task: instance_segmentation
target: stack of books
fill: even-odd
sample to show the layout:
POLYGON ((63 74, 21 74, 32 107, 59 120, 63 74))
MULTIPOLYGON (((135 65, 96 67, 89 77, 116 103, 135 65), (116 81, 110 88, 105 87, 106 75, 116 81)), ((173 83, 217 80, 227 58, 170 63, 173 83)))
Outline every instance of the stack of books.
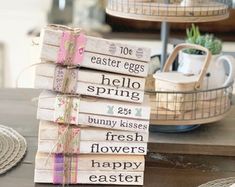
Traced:
POLYGON ((67 184, 105 184, 128 185, 142 185, 144 180, 144 175, 145 161, 144 156, 147 152, 148 133, 150 114, 149 98, 144 95, 145 80, 148 70, 148 63, 150 60, 150 49, 133 46, 84 35, 79 29, 72 29, 64 26, 50 25, 43 30, 42 41, 41 59, 43 63, 37 67, 36 71, 35 88, 44 89, 39 98, 37 117, 40 121, 39 128, 38 150, 35 163, 35 183, 42 183, 67 184))

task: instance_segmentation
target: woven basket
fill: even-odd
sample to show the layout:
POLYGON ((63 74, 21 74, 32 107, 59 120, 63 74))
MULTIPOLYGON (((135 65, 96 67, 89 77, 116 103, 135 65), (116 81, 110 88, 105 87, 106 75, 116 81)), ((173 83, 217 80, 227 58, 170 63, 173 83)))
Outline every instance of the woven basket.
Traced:
POLYGON ((2 174, 6 172, 17 164, 23 157, 25 155, 27 146, 25 138, 22 136, 17 132, 11 128, 1 125, 0 126, 0 174, 2 174))
MULTIPOLYGON (((155 88, 156 92, 189 92, 201 89, 203 80, 206 74, 210 61, 211 57, 211 53, 208 49, 198 45, 188 44, 179 44, 174 50, 167 60, 162 72, 158 72, 154 75, 155 81, 155 88), (203 51, 207 54, 201 71, 199 75, 190 75, 184 74, 180 72, 173 72, 169 71, 171 66, 178 55, 179 51, 186 49, 186 48, 190 48, 197 49, 203 51)), ((197 105, 192 105, 192 102, 198 99, 194 95, 190 94, 181 94, 171 95, 163 93, 164 94, 157 93, 156 97, 161 100, 160 107, 170 110, 187 111, 194 110, 197 105)))

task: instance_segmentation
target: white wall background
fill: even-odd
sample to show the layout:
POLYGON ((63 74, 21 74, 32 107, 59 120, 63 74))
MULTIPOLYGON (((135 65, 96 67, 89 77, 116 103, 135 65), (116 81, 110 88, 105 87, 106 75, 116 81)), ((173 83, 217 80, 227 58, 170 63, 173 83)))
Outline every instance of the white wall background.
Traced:
MULTIPOLYGON (((47 16, 47 12, 51 5, 51 0, 0 0, 0 43, 4 43, 3 44, 5 48, 4 63, 4 87, 15 87, 15 83, 18 75, 20 71, 31 64, 35 63, 30 58, 30 53, 31 39, 27 35, 28 31, 37 27, 40 28, 46 24, 47 16)), ((30 71, 26 74, 21 77, 22 81, 20 81, 20 87, 31 87, 33 84, 33 73, 34 72, 30 71)))

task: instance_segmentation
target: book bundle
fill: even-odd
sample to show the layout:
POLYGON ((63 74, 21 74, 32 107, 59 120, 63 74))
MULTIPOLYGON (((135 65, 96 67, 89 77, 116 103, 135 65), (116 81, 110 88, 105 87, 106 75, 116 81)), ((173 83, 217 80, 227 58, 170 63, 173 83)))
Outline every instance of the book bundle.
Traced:
POLYGON ((39 97, 37 117, 40 121, 39 127, 38 150, 35 163, 35 175, 34 182, 39 183, 70 184, 105 184, 128 185, 143 185, 145 162, 144 156, 147 152, 148 133, 150 113, 149 98, 144 95, 145 79, 148 69, 148 62, 150 59, 150 50, 146 48, 137 47, 97 38, 84 35, 79 29, 73 29, 62 26, 54 25, 49 25, 43 31, 42 40, 41 60, 44 62, 36 68, 35 88, 45 89, 39 97))

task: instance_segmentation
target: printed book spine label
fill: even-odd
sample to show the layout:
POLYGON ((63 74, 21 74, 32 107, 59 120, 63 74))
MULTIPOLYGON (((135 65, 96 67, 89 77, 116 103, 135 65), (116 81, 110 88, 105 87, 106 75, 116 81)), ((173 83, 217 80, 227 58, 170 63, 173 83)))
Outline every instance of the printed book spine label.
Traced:
MULTIPOLYGON (((55 82, 52 83, 56 86, 57 82, 61 85, 63 85, 63 82, 68 81, 72 81, 71 84, 74 82, 83 82, 97 84, 115 87, 130 89, 137 90, 144 90, 145 88, 145 78, 124 75, 112 73, 102 72, 97 71, 93 70, 88 70, 75 68, 71 68, 69 69, 59 65, 51 64, 47 63, 45 64, 41 63, 43 64, 38 65, 36 69, 36 77, 43 77, 53 79, 55 82)), ((55 91, 61 91, 61 87, 58 88, 60 89, 55 91)))
POLYGON ((54 141, 46 140, 39 140, 38 143, 38 150, 39 152, 50 153, 64 153, 85 154, 116 154, 135 155, 146 155, 147 151, 147 143, 137 143, 115 142, 103 142, 85 141, 81 141, 75 136, 73 137, 69 135, 66 135, 67 141, 65 140, 54 141))
MULTIPOLYGON (((84 50, 96 53, 100 53, 112 56, 116 56, 124 58, 136 60, 140 61, 149 62, 151 57, 151 52, 150 48, 148 48, 137 46, 121 43, 115 41, 99 38, 87 36, 85 36, 85 41, 86 39, 84 50)), ((62 42, 63 45, 63 39, 65 38, 66 32, 68 35, 68 32, 58 31, 53 30, 49 28, 47 28, 43 30, 43 36, 42 34, 43 39, 43 43, 53 46, 57 46, 59 49, 59 47, 62 42)), ((69 40, 73 42, 74 40, 76 43, 76 39, 73 38, 69 36, 70 38, 69 40)), ((81 38, 81 32, 77 38, 81 38)))
POLYGON ((143 120, 127 118, 123 118, 107 116, 103 116, 92 114, 79 113, 78 116, 70 116, 64 117, 64 113, 61 113, 61 117, 58 117, 53 110, 47 109, 42 109, 38 108, 37 115, 37 119, 42 120, 52 121, 58 123, 67 123, 77 125, 87 125, 93 127, 105 128, 129 131, 139 132, 143 132, 147 133, 149 128, 149 120, 143 120))
POLYGON ((110 130, 98 128, 88 127, 79 127, 74 125, 70 125, 69 127, 65 124, 59 124, 47 121, 40 121, 39 128, 39 138, 42 140, 55 140, 60 139, 60 134, 63 134, 60 132, 64 132, 68 129, 66 128, 71 128, 73 132, 74 131, 76 131, 80 132, 79 137, 81 141, 100 141, 121 142, 148 142, 148 133, 133 132, 129 131, 110 130))
POLYGON ((41 170, 53 170, 55 166, 60 167, 64 167, 68 163, 72 163, 77 162, 77 167, 72 169, 76 169, 79 171, 123 171, 127 172, 132 171, 130 172, 144 171, 145 163, 144 156, 114 155, 74 155, 55 154, 37 153, 36 158, 35 164, 35 168, 41 170))
POLYGON ((78 82, 77 85, 77 90, 76 92, 81 95, 87 95, 96 97, 112 99, 117 100, 127 101, 137 103, 142 103, 144 98, 144 91, 133 90, 129 89, 121 88, 114 87, 101 85, 78 82))
MULTIPOLYGON (((83 67, 99 70, 110 72, 135 76, 142 77, 146 77, 148 73, 148 63, 143 62, 129 59, 119 58, 121 57, 108 56, 103 54, 99 54, 88 52, 84 52, 82 60, 78 62, 80 66, 83 67)), ((41 55, 41 59, 47 61, 57 62, 57 57, 59 49, 53 46, 49 46, 44 44, 43 49, 41 55)))
POLYGON ((75 97, 60 95, 61 94, 55 95, 48 95, 48 97, 41 94, 39 98, 38 107, 40 109, 46 109, 50 110, 56 114, 53 121, 62 123, 71 122, 76 124, 78 120, 76 116, 80 113, 93 114, 97 115, 106 116, 121 117, 131 119, 135 119, 150 120, 150 110, 149 101, 147 96, 144 97, 144 102, 141 104, 135 103, 131 103, 116 101, 112 101, 104 99, 97 98, 91 97, 75 97), (70 121, 66 121, 63 116, 66 114, 69 114, 71 119, 70 121))
MULTIPOLYGON (((103 73, 94 73, 98 76, 92 76, 96 81, 89 80, 92 82, 82 81, 78 81, 79 77, 81 77, 80 73, 78 69, 67 69, 58 65, 55 69, 54 73, 51 77, 40 75, 41 76, 36 75, 35 84, 36 88, 53 90, 54 91, 61 93, 76 94, 92 96, 119 100, 128 101, 139 103, 143 102, 144 94, 144 90, 139 88, 144 88, 144 81, 140 82, 133 82, 131 78, 126 78, 122 76, 117 77, 116 75, 117 79, 112 79, 112 75, 103 73), (97 83, 90 83, 95 82, 97 83)), ((88 71, 84 78, 88 76, 88 71)))
POLYGON ((79 114, 81 121, 79 124, 85 124, 96 127, 100 127, 114 129, 131 131, 140 132, 148 132, 149 125, 149 121, 147 120, 136 120, 128 118, 128 119, 121 118, 117 118, 104 116, 93 115, 87 114, 79 114))
POLYGON ((72 184, 104 184, 125 185, 143 185, 144 177, 144 173, 142 172, 115 172, 107 171, 109 172, 99 171, 85 171, 71 172, 67 172, 69 173, 68 175, 64 176, 64 173, 68 173, 63 171, 59 171, 55 172, 48 170, 39 170, 35 169, 34 182, 37 183, 44 183, 65 184, 67 183, 72 184))

